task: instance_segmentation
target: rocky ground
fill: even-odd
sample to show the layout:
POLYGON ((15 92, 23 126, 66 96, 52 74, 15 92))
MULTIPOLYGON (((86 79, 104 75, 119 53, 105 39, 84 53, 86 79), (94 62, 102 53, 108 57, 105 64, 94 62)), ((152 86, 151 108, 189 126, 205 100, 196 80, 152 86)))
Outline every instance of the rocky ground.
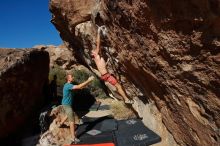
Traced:
MULTIPOLYGON (((67 120, 63 126, 59 128, 58 125, 60 124, 61 120, 64 116, 63 109, 62 111, 62 106, 58 106, 50 111, 47 111, 47 115, 51 122, 49 124, 48 130, 43 133, 40 137, 38 146, 46 146, 51 145, 62 146, 60 145, 71 143, 70 138, 69 124, 67 120)), ((85 112, 81 111, 78 111, 79 115, 83 118, 82 116, 93 118, 98 118, 108 116, 112 116, 116 119, 120 120, 125 119, 136 118, 135 113, 134 115, 133 111, 126 107, 124 103, 121 101, 117 101, 110 98, 106 99, 97 99, 97 101, 101 102, 99 110, 91 111, 90 111, 85 114, 81 114, 85 112)))

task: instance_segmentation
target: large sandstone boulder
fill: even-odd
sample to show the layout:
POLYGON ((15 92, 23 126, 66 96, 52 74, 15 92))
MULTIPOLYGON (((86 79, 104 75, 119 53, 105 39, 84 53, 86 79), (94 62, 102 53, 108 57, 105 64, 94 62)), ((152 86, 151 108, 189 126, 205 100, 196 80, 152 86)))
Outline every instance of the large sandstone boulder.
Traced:
POLYGON ((44 116, 41 120, 42 124, 41 127, 42 125, 43 131, 41 132, 44 132, 41 136, 39 140, 39 144, 36 146, 47 146, 52 145, 61 146, 64 144, 71 143, 71 136, 69 128, 69 122, 64 122, 64 124, 62 124, 66 126, 61 126, 59 127, 60 124, 65 115, 62 107, 61 105, 51 110, 45 111, 44 116), (48 127, 43 128, 46 124, 48 127), (45 119, 50 119, 47 121, 45 121, 45 119), (48 124, 50 125, 47 125, 48 124))
POLYGON ((71 50, 64 45, 57 46, 51 45, 37 45, 32 48, 35 48, 40 49, 48 52, 50 57, 50 67, 52 68, 56 66, 58 66, 66 70, 70 70, 70 69, 74 68, 77 63, 75 58, 73 57, 72 52, 71 50))
POLYGON ((220 111, 220 23, 220 0, 189 0, 185 1, 167 0, 160 1, 156 0, 69 0, 50 0, 50 10, 52 13, 52 22, 60 33, 64 42, 69 48, 73 48, 73 55, 82 63, 87 65, 92 68, 95 66, 91 59, 90 54, 92 48, 95 48, 95 38, 97 31, 97 25, 105 25, 108 31, 107 37, 102 37, 102 52, 106 60, 109 59, 108 69, 114 73, 122 83, 130 97, 138 97, 134 106, 140 114, 144 118, 145 124, 156 132, 162 137, 162 142, 158 145, 177 145, 186 146, 216 145, 219 143, 220 111))
POLYGON ((47 81, 49 69, 49 54, 44 51, 33 49, 0 49, 0 108, 1 106, 0 113, 0 138, 3 138, 14 132, 22 126, 29 121, 29 117, 35 113, 42 105, 44 101, 43 94, 43 87, 45 82, 47 81))

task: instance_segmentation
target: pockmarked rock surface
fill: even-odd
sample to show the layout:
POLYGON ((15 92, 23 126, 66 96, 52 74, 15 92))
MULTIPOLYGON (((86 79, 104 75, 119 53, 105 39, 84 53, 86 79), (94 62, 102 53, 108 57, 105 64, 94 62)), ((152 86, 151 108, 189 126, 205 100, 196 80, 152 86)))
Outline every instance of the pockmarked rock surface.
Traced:
MULTIPOLYGON (((51 110, 46 111, 45 116, 44 118, 51 119, 47 121, 45 122, 51 121, 51 122, 47 123, 49 124, 48 126, 50 127, 46 127, 45 131, 44 132, 40 137, 39 142, 37 145, 38 146, 43 146, 54 145, 61 146, 64 144, 72 143, 71 142, 71 136, 69 128, 69 122, 65 122, 64 125, 65 125, 64 127, 60 127, 58 126, 61 122, 65 115, 63 110, 62 106, 58 106, 51 110)), ((45 124, 46 124, 44 121, 42 121, 44 125, 45 124)))
POLYGON ((111 73, 114 73, 125 88, 129 96, 137 99, 135 106, 140 115, 144 117, 145 124, 156 132, 162 137, 162 141, 159 145, 179 145, 183 146, 187 145, 192 146, 210 145, 214 146, 219 144, 220 128, 220 39, 220 0, 189 0, 185 1, 165 0, 161 1, 157 0, 82 0, 50 0, 50 10, 52 13, 52 22, 60 34, 66 46, 73 50, 73 54, 79 62, 90 68, 95 68, 95 65, 90 56, 90 52, 96 45, 96 41, 97 27, 103 25, 107 28, 107 36, 102 38, 102 53, 105 59, 109 59, 108 64, 108 68, 111 73))
POLYGON ((1 109, 0 110, 0 138, 4 138, 14 132, 23 126, 29 121, 28 118, 39 110, 44 102, 43 88, 46 81, 48 77, 49 69, 49 55, 47 52, 36 49, 0 49, 0 105, 1 109))

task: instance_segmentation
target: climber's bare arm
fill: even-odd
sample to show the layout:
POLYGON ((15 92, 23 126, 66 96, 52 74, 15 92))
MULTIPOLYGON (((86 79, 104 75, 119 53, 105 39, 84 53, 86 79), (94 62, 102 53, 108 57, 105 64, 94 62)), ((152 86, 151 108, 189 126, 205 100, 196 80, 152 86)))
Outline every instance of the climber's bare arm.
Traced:
POLYGON ((96 54, 99 54, 100 52, 100 30, 98 30, 97 38, 96 41, 97 45, 95 50, 94 50, 96 54))

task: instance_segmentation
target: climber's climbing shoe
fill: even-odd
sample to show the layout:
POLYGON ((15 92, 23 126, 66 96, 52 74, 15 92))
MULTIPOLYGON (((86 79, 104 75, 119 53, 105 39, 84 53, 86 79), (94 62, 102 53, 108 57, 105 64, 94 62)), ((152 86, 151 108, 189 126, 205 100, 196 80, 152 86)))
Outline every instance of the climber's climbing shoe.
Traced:
POLYGON ((125 103, 128 104, 134 104, 134 101, 132 100, 125 100, 125 103))

